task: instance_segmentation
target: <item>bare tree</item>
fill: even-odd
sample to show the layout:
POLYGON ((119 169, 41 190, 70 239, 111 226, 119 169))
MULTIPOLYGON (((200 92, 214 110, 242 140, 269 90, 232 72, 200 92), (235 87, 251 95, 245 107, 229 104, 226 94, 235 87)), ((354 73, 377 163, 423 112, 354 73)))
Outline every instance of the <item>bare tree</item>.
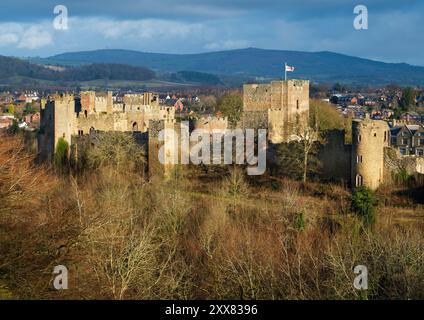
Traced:
POLYGON ((319 131, 319 123, 320 119, 318 110, 316 110, 313 115, 312 119, 310 119, 310 123, 305 125, 300 122, 298 117, 294 129, 295 135, 292 136, 292 140, 296 141, 300 144, 301 148, 302 156, 302 180, 305 184, 307 181, 308 172, 311 160, 317 152, 317 143, 325 143, 325 142, 319 131))

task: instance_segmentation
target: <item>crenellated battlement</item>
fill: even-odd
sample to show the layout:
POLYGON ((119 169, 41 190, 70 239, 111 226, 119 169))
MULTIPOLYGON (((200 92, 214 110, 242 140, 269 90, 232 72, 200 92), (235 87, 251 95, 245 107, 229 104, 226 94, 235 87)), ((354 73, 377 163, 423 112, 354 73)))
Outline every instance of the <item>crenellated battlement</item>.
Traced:
POLYGON ((48 97, 48 101, 53 101, 59 103, 69 103, 75 101, 74 95, 72 94, 62 93, 64 94, 53 94, 53 95, 48 97))
POLYGON ((202 116, 198 118, 194 121, 207 121, 219 123, 224 123, 228 122, 228 117, 224 117, 210 116, 202 116))
POLYGON ((193 129, 202 129, 211 132, 214 130, 224 130, 228 129, 228 118, 226 117, 218 117, 210 115, 211 116, 202 116, 197 119, 192 120, 192 125, 193 129))

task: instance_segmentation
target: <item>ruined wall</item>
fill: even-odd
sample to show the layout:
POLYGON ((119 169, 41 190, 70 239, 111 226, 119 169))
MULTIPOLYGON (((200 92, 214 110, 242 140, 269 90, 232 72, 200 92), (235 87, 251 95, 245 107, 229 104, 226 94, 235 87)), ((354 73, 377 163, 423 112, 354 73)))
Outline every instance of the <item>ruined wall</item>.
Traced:
POLYGON ((112 112, 117 112, 115 113, 121 112, 125 112, 125 108, 124 103, 123 103, 116 102, 112 104, 112 112))
POLYGON ((86 114, 93 113, 112 113, 113 109, 113 99, 111 91, 106 92, 84 91, 80 93, 81 111, 83 114, 88 113, 86 114))
POLYGON ((153 179, 159 178, 160 179, 169 177, 174 167, 174 164, 162 164, 159 160, 159 152, 161 147, 165 146, 164 152, 166 160, 168 160, 176 153, 179 157, 179 146, 178 141, 168 142, 166 134, 161 142, 159 139, 159 134, 161 130, 168 129, 174 129, 177 134, 180 130, 179 125, 173 120, 149 120, 148 137, 148 169, 150 178, 153 179))
POLYGON ((94 109, 96 113, 112 113, 113 108, 112 105, 113 105, 112 92, 108 91, 107 93, 97 93, 95 96, 94 105, 94 109))
POLYGON ((44 101, 44 104, 41 105, 40 114, 40 128, 38 138, 38 156, 40 160, 45 161, 50 161, 52 156, 54 152, 54 109, 53 102, 49 101, 44 101))
POLYGON ((243 113, 239 122, 237 126, 244 129, 248 128, 257 129, 268 129, 268 110, 263 110, 261 111, 249 111, 243 112, 243 113))
POLYGON ((142 108, 143 112, 145 113, 146 125, 147 127, 150 120, 166 120, 164 119, 174 120, 175 118, 175 108, 173 107, 167 106, 151 105, 147 105, 142 108))
POLYGON ((92 91, 84 91, 80 93, 81 112, 83 113, 87 113, 87 114, 95 111, 95 104, 96 92, 92 91))
POLYGON ((140 111, 132 111, 108 113, 94 113, 86 115, 80 114, 77 120, 77 130, 83 130, 82 134, 88 133, 91 128, 102 131, 132 131, 147 132, 150 119, 151 120, 174 120, 174 112, 168 112, 169 108, 163 107, 154 107, 146 106, 146 111, 144 108, 140 111))
MULTIPOLYGON (((102 132, 96 131, 89 134, 83 135, 74 135, 72 138, 71 153, 70 157, 72 164, 78 168, 83 169, 87 166, 88 154, 89 149, 96 145, 105 137, 115 134, 115 132, 102 132)), ((131 134, 135 141, 141 149, 143 153, 145 162, 147 162, 148 150, 148 134, 139 132, 126 132, 126 134, 131 134)), ((140 172, 141 175, 146 173, 147 165, 144 172, 140 172)))
POLYGON ((390 147, 386 147, 384 151, 384 183, 390 183, 394 182, 394 177, 402 171, 411 176, 419 177, 420 181, 424 178, 424 157, 416 156, 402 156, 397 148, 390 147))
POLYGON ((87 134, 91 131, 95 130, 100 131, 119 131, 123 132, 125 131, 129 131, 128 120, 126 114, 122 113, 111 114, 99 113, 93 113, 86 115, 80 115, 77 119, 76 128, 76 132, 73 134, 81 134, 79 135, 87 134))
POLYGON ((321 164, 320 174, 320 178, 325 181, 333 181, 350 184, 351 180, 351 169, 352 145, 345 145, 345 130, 331 130, 324 135, 324 142, 320 145, 318 153, 318 158, 321 164))
POLYGON ((416 158, 415 164, 415 168, 417 173, 420 174, 424 175, 424 157, 419 157, 421 158, 416 158))
POLYGON ((140 111, 142 110, 142 106, 154 106, 158 107, 159 105, 159 95, 154 93, 148 92, 141 94, 125 94, 123 97, 123 102, 125 105, 125 110, 128 111, 140 111))
POLYGON ((43 105, 41 109, 40 132, 38 141, 40 158, 48 161, 52 158, 58 140, 61 136, 72 146, 72 136, 84 135, 90 133, 90 131, 101 131, 106 132, 115 131, 124 132, 128 131, 137 132, 147 132, 150 120, 170 120, 174 121, 175 115, 175 110, 171 107, 159 106, 158 95, 150 93, 140 94, 126 95, 127 102, 141 104, 133 105, 127 110, 124 103, 113 104, 113 99, 112 92, 102 93, 97 93, 93 91, 82 92, 80 97, 76 102, 73 95, 54 95, 47 101, 43 105), (152 105, 145 105, 145 103, 152 103, 152 105))
POLYGON ((288 136, 289 132, 292 132, 293 128, 294 127, 287 122, 286 112, 282 108, 277 109, 268 109, 268 139, 271 143, 276 144, 281 143, 288 142, 288 136))

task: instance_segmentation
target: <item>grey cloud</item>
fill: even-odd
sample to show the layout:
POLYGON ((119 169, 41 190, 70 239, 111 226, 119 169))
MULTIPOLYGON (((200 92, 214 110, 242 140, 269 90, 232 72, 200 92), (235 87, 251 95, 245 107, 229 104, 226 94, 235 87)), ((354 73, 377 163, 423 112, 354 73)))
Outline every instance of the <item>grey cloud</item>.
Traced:
POLYGON ((70 29, 66 32, 52 30, 53 8, 59 1, 46 0, 37 3, 27 0, 11 1, 3 0, 2 6, 7 9, 0 12, 0 40, 4 45, 0 47, 0 54, 25 55, 49 55, 62 52, 108 48, 118 48, 160 52, 190 53, 248 47, 248 46, 274 49, 317 51, 332 51, 369 58, 376 58, 386 61, 400 61, 424 65, 422 54, 424 47, 422 26, 424 2, 413 0, 406 2, 386 0, 363 1, 353 0, 324 0, 318 1, 296 0, 217 0, 213 1, 197 0, 146 0, 142 1, 128 0, 98 2, 94 1, 68 0, 59 2, 68 6, 70 17, 70 29), (360 3, 367 5, 370 13, 369 30, 358 31, 353 28, 353 6, 360 3))
POLYGON ((176 19, 180 18, 195 19, 242 16, 253 13, 266 16, 286 15, 296 19, 306 19, 310 17, 316 17, 341 15, 350 15, 354 6, 358 4, 365 4, 372 10, 383 12, 390 10, 422 10, 424 6, 420 0, 399 1, 389 0, 300 0, 159 0, 131 0, 109 1, 87 0, 45 0, 41 1, 27 0, 2 0, 2 9, 0 13, 0 19, 4 20, 11 19, 18 21, 47 18, 51 16, 54 6, 58 4, 66 5, 69 9, 71 14, 78 16, 106 16, 124 19, 159 18, 176 19))

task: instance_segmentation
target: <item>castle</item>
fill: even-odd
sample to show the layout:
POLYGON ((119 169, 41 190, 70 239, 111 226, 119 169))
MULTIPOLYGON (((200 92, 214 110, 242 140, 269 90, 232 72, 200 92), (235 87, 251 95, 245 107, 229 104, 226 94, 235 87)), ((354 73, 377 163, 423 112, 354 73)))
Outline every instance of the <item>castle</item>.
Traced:
MULTIPOLYGON (((113 97, 111 92, 99 93, 89 91, 80 93, 79 97, 66 94, 50 96, 48 100, 42 102, 39 142, 39 154, 41 159, 48 160, 52 158, 56 145, 61 137, 71 145, 77 136, 83 136, 97 131, 106 132, 139 132, 147 134, 149 171, 165 171, 157 159, 161 143, 158 138, 159 130, 166 128, 178 128, 180 123, 176 121, 174 107, 159 106, 158 95, 153 93, 133 94, 126 94, 122 97, 113 97)), ((342 181, 354 187, 365 186, 376 190, 381 184, 390 179, 390 173, 400 167, 407 167, 409 172, 414 173, 418 172, 424 174, 424 159, 420 157, 408 158, 406 162, 391 145, 391 131, 387 121, 367 119, 361 120, 354 120, 352 124, 352 144, 345 144, 344 131, 327 132, 326 142, 321 148, 318 156, 322 163, 322 179, 342 181)), ((243 89, 243 114, 237 126, 238 128, 268 129, 268 143, 276 145, 302 139, 302 131, 309 127, 309 80, 288 80, 286 81, 273 81, 269 84, 244 84, 243 89)), ((223 132, 229 127, 227 119, 210 116, 191 121, 190 130, 203 129, 210 133, 217 130, 223 132)), ((165 153, 171 154, 180 150, 174 150, 168 145, 165 153)))

